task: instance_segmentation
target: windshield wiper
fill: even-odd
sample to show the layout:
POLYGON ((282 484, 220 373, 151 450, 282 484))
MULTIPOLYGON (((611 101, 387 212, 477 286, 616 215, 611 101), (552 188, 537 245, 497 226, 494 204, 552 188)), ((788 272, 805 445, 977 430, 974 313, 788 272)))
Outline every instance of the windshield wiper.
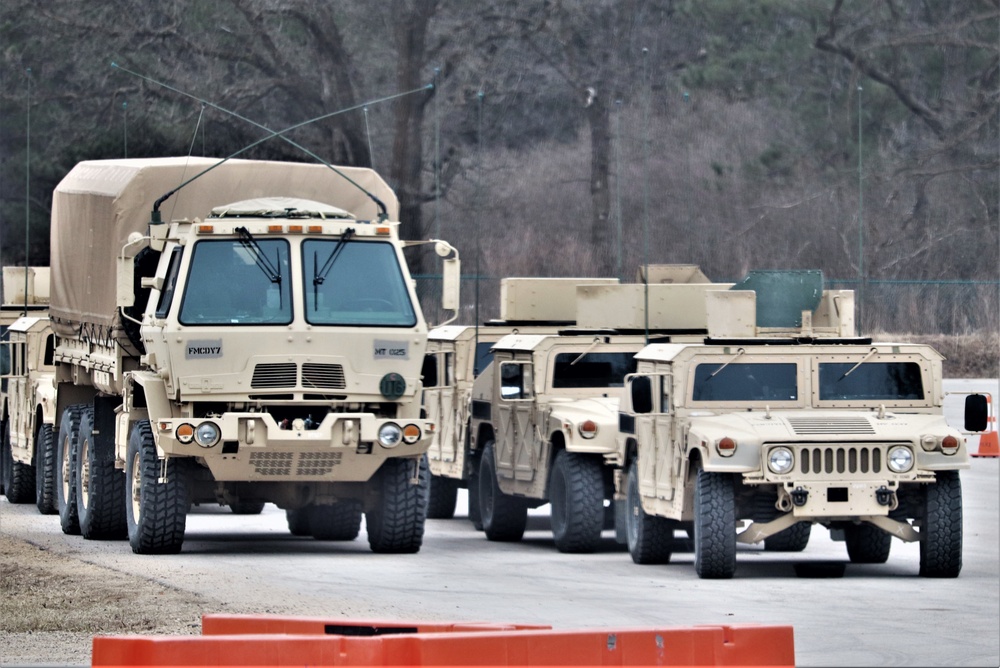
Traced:
POLYGON ((262 271, 271 283, 281 284, 282 279, 280 269, 280 261, 276 260, 276 264, 272 264, 263 251, 256 240, 245 227, 238 227, 235 230, 239 236, 239 240, 241 245, 250 252, 256 264, 262 271))
POLYGON ((711 374, 708 378, 709 381, 721 372, 721 371, 745 353, 745 349, 739 348, 735 355, 730 359, 723 364, 711 374))
POLYGON ((318 305, 318 289, 325 281, 334 264, 350 239, 355 233, 355 228, 346 228, 335 246, 321 268, 318 265, 318 253, 314 253, 314 276, 313 280, 314 290, 314 304, 318 305))
POLYGON ((877 353, 877 348, 871 348, 868 354, 864 357, 856 364, 839 378, 838 378, 837 382, 844 379, 864 363, 877 353))

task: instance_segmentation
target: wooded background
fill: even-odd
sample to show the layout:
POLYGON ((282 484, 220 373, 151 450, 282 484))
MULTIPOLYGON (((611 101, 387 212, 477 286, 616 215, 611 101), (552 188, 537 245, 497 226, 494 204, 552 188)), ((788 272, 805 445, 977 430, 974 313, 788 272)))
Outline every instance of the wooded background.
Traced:
MULTIPOLYGON (((87 159, 176 155, 227 156, 269 134, 236 114, 274 130, 344 110, 287 136, 330 163, 375 167, 399 194, 404 236, 448 238, 461 251, 464 275, 480 277, 494 318, 497 280, 505 276, 618 276, 632 281, 642 263, 696 263, 715 281, 737 280, 752 269, 821 269, 832 285, 859 290, 861 329, 965 334, 998 330, 1000 239, 1000 0, 480 0, 387 0, 380 2, 301 0, 44 0, 4 0, 0 9, 0 250, 3 264, 24 263, 26 227, 30 263, 47 264, 50 191, 76 162, 87 159)), ((239 157, 290 160, 314 159, 278 138, 251 147, 239 157)), ((433 258, 412 257, 415 274, 434 274, 433 258)))

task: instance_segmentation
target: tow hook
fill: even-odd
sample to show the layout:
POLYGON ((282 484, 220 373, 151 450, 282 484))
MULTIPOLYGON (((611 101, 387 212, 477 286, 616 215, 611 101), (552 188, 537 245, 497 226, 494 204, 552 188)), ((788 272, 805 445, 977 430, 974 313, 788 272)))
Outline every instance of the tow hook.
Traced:
POLYGON ((877 502, 881 505, 885 506, 889 506, 892 504, 893 496, 893 492, 886 487, 882 486, 876 490, 875 494, 877 502))
POLYGON ((804 506, 807 502, 808 498, 808 491, 800 487, 798 487, 790 493, 793 504, 798 507, 804 506))

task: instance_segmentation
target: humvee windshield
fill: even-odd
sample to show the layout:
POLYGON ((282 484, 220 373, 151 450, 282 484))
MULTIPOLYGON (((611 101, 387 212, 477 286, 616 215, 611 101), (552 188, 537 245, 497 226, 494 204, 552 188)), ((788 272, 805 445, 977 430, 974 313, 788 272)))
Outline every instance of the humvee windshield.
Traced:
POLYGON ((765 401, 794 401, 798 398, 797 377, 797 365, 793 363, 721 363, 699 363, 696 368, 692 394, 692 401, 727 401, 742 402, 765 401))
POLYGON ((587 353, 581 357, 579 352, 572 353, 557 353, 555 360, 552 384, 553 388, 600 388, 623 387, 625 375, 636 372, 635 352, 615 352, 587 353))
POLYGON ((867 362, 859 365, 855 362, 819 363, 819 398, 826 401, 841 400, 918 400, 924 398, 920 365, 913 362, 867 362))

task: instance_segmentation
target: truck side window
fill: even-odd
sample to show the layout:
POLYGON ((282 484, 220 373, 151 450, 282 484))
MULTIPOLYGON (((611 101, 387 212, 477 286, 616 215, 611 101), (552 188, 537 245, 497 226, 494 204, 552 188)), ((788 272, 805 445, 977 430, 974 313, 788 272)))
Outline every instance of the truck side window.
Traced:
POLYGON ((503 363, 500 365, 501 377, 501 396, 505 399, 521 399, 530 398, 530 372, 527 365, 515 363, 503 363))
POLYGON ((160 294, 155 313, 156 317, 161 319, 166 317, 170 307, 175 289, 179 270, 182 247, 174 248, 170 258, 166 274, 165 282, 160 294))

